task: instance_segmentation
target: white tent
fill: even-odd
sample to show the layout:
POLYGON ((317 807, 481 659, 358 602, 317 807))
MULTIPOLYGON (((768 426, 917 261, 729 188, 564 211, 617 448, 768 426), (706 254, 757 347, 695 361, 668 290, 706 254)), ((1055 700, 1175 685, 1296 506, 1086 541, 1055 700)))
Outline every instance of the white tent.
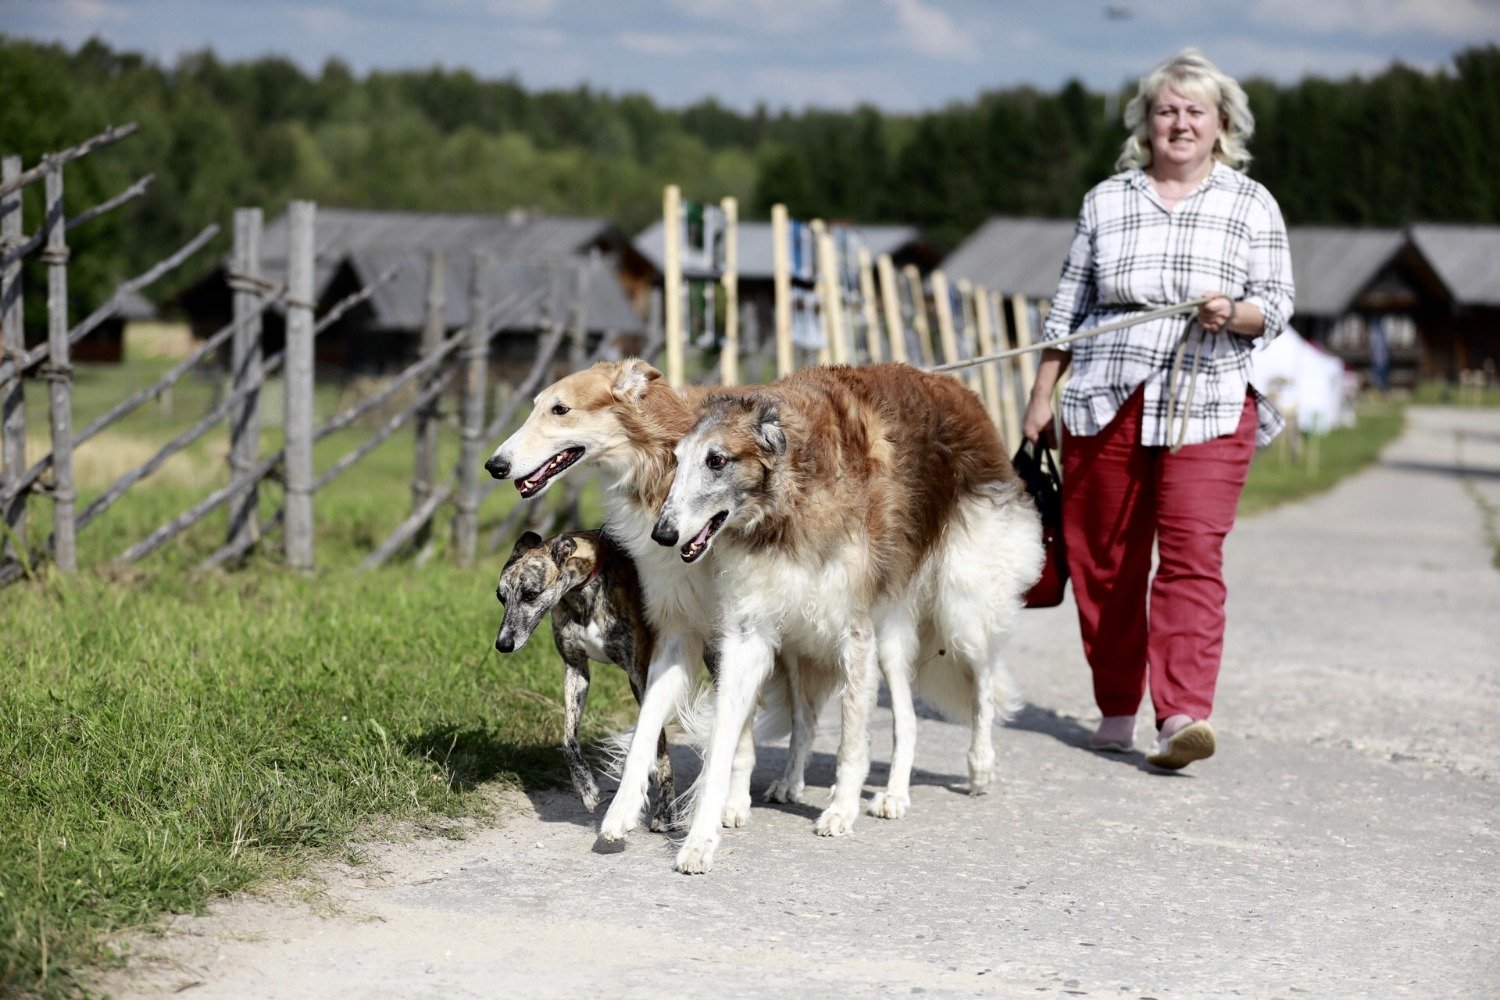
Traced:
POLYGON ((1344 366, 1339 359, 1307 341, 1288 326, 1277 338, 1253 355, 1251 383, 1275 403, 1289 419, 1294 412, 1297 425, 1303 432, 1324 433, 1338 426, 1351 426, 1354 422, 1353 408, 1347 402, 1344 366))

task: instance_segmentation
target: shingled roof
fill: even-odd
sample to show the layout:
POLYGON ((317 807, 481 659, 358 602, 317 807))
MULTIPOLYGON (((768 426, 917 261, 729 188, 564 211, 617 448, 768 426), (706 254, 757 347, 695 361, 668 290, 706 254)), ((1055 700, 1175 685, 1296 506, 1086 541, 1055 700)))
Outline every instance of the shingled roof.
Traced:
MULTIPOLYGON (((491 301, 499 303, 513 289, 534 287, 549 280, 546 265, 586 263, 591 250, 599 248, 633 254, 629 241, 609 220, 601 217, 548 216, 519 211, 496 214, 414 212, 318 207, 315 225, 316 253, 314 295, 321 302, 337 276, 351 273, 358 288, 399 263, 400 273, 372 297, 370 326, 379 330, 418 330, 423 322, 429 254, 436 250, 445 252, 446 324, 451 329, 467 323, 470 256, 474 250, 488 251, 496 258, 486 289, 491 301)), ((586 319, 590 332, 641 332, 644 328, 610 269, 601 265, 590 287, 586 319)), ((262 272, 269 281, 285 282, 289 241, 289 216, 284 213, 267 223, 262 234, 262 272)), ((542 315, 535 304, 505 325, 517 329, 535 328, 542 315)), ((226 266, 202 283, 222 288, 226 266)))
MULTIPOLYGON (((1041 299, 1052 297, 1076 226, 1074 220, 995 217, 983 224, 943 262, 942 268, 951 280, 966 278, 995 291, 1041 299)), ((1358 296, 1407 245, 1407 237, 1401 230, 1314 226, 1294 226, 1288 232, 1296 291, 1295 308, 1298 315, 1336 317, 1348 311, 1358 296)), ((1417 226, 1413 233, 1420 251, 1437 265, 1427 245, 1442 245, 1454 258, 1450 270, 1472 283, 1475 302, 1488 293, 1492 302, 1500 296, 1500 230, 1491 226, 1488 234, 1478 234, 1475 227, 1417 226), (1416 238, 1417 231, 1426 233, 1426 239, 1416 238), (1492 247, 1485 258, 1482 248, 1492 247)), ((1455 284, 1440 267, 1436 268, 1451 289, 1455 284)))
POLYGON ((1422 223, 1410 226, 1411 239, 1453 295, 1455 303, 1462 307, 1500 307, 1500 226, 1489 226, 1422 223))
MULTIPOLYGON (((560 319, 566 321, 572 308, 576 265, 591 267, 584 319, 589 331, 643 334, 645 325, 632 309, 609 268, 602 262, 574 257, 566 260, 522 259, 509 255, 491 257, 482 283, 491 306, 501 306, 507 299, 540 287, 551 288, 558 303, 550 307, 564 312, 560 319)), ((349 254, 346 259, 358 285, 366 285, 399 264, 400 269, 393 279, 376 289, 371 299, 372 325, 376 329, 409 330, 423 326, 430 255, 427 251, 367 250, 349 254)), ((469 288, 473 258, 467 251, 444 254, 445 327, 453 330, 466 324, 469 318, 469 288)), ((549 306, 544 297, 521 310, 508 312, 502 329, 536 329, 546 317, 549 306)))
MULTIPOLYGON (((774 275, 772 227, 769 222, 749 221, 738 223, 738 273, 741 281, 773 280, 774 275)), ((917 227, 908 225, 876 225, 850 224, 849 228, 857 233, 874 258, 887 253, 895 257, 908 253, 935 262, 936 254, 926 242, 917 227)), ((665 265, 663 222, 657 221, 635 237, 634 246, 660 273, 665 265)))

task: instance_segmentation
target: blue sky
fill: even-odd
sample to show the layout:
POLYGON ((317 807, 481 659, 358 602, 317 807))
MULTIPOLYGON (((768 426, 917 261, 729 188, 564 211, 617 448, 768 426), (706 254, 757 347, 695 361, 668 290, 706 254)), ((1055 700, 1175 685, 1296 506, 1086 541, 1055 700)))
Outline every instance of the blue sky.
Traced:
POLYGON ((92 36, 169 61, 182 51, 210 46, 229 59, 279 53, 314 71, 333 55, 359 70, 464 66, 486 77, 516 76, 530 87, 564 87, 584 83, 613 92, 640 91, 674 107, 709 95, 738 108, 818 105, 845 108, 865 101, 889 110, 915 110, 971 98, 984 89, 1025 83, 1051 89, 1074 76, 1097 88, 1120 84, 1185 45, 1197 45, 1231 74, 1291 81, 1310 74, 1336 77, 1377 72, 1395 59, 1429 70, 1444 66, 1461 47, 1500 41, 1500 0, 1115 0, 624 0, 424 0, 0 0, 0 32, 75 45, 92 36), (1107 7, 1128 17, 1106 17, 1107 7))

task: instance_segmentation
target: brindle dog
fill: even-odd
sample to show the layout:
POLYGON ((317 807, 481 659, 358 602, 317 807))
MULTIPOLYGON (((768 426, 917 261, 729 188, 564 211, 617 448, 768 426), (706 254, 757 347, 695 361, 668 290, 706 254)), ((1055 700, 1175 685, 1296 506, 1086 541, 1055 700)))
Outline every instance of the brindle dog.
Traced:
MULTIPOLYGON (((554 643, 566 666, 563 749, 574 786, 591 813, 600 799, 595 777, 579 746, 579 731, 590 682, 589 659, 618 665, 625 670, 638 704, 641 700, 655 644, 655 634, 642 613, 640 582, 632 559, 600 530, 567 532, 545 541, 533 531, 521 535, 504 567, 495 594, 506 609, 495 643, 499 652, 510 653, 524 646, 546 612, 551 611, 554 643)), ((658 798, 649 827, 656 832, 671 829, 676 823, 675 789, 666 735, 659 735, 655 780, 658 798)))

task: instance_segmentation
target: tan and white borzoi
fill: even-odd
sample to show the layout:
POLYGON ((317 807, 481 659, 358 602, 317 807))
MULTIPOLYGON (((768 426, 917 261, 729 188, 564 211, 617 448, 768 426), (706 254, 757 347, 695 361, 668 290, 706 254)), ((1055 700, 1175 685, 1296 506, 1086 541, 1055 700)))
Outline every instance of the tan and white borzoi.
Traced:
MULTIPOLYGON (((498 449, 486 467, 499 478, 515 477, 522 496, 536 496, 576 463, 597 461, 616 476, 608 495, 611 529, 638 562, 649 615, 663 636, 619 789, 600 831, 605 839, 622 838, 640 819, 652 760, 642 753, 684 698, 702 650, 724 613, 766 612, 782 623, 790 613, 800 620, 788 648, 817 647, 824 655, 802 665, 820 677, 803 677, 787 775, 771 787, 772 798, 797 798, 817 705, 835 677, 817 663, 838 663, 857 680, 845 698, 846 739, 835 802, 818 821, 819 833, 843 833, 852 824, 868 760, 864 721, 873 695, 872 648, 877 640, 892 696, 897 738, 889 788, 871 805, 876 815, 899 816, 906 808, 915 725, 910 688, 951 716, 976 723, 969 764, 973 791, 987 789, 994 761, 990 733, 996 704, 1011 697, 998 653, 1023 593, 1041 566, 1040 530, 977 399, 956 383, 901 366, 813 371, 768 388, 785 448, 778 453, 771 438, 735 461, 740 470, 759 465, 765 481, 795 488, 775 498, 743 490, 759 514, 745 521, 742 510, 715 509, 686 542, 692 562, 650 540, 664 507, 680 440, 697 421, 701 390, 686 400, 658 381, 659 373, 640 361, 600 364, 543 390, 527 423, 498 449), (702 566, 719 530, 747 573, 787 572, 805 586, 832 552, 833 598, 816 586, 798 608, 781 607, 746 608, 745 596, 770 597, 772 589, 740 579, 740 570, 702 566), (833 637, 829 623, 851 608, 859 626, 833 637), (933 654, 941 646, 954 656, 927 655, 916 669, 918 635, 933 654)), ((706 772, 722 776, 730 745, 735 765, 699 801, 694 826, 677 866, 701 872, 710 866, 719 823, 739 825, 748 809, 748 727, 717 732, 706 772)), ((737 717, 752 685, 740 681, 732 713, 737 717)))

